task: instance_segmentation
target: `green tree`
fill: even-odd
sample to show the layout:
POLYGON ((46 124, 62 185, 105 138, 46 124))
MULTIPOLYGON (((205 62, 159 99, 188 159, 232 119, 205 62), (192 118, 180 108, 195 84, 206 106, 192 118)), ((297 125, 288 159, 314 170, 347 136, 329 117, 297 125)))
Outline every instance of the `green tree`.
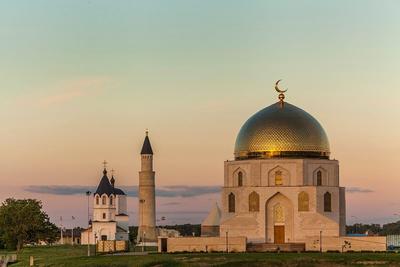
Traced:
POLYGON ((5 247, 5 245, 3 239, 2 240, 3 232, 1 228, 0 229, 0 249, 4 249, 5 247))
POLYGON ((42 209, 42 205, 40 201, 33 199, 28 199, 18 200, 11 198, 4 201, 0 207, 0 229, 2 229, 1 238, 9 249, 15 249, 19 252, 23 245, 32 242, 37 242, 40 240, 54 242, 57 235, 57 227, 49 221, 49 217, 42 209))

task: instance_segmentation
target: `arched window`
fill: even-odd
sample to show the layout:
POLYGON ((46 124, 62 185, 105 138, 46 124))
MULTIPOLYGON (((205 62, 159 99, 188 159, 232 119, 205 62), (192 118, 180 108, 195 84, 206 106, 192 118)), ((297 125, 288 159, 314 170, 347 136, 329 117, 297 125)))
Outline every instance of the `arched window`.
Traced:
POLYGON ((321 186, 322 184, 322 172, 319 170, 317 173, 317 179, 316 177, 317 181, 317 186, 321 186))
POLYGON ((303 191, 298 194, 298 211, 309 211, 309 197, 307 193, 303 191))
POLYGON ((97 194, 96 199, 96 205, 99 205, 99 196, 97 194))
POLYGON ((110 205, 113 205, 113 196, 110 196, 110 205))
POLYGON ((278 186, 283 184, 283 182, 282 171, 279 170, 275 172, 275 185, 277 185, 278 186))
POLYGON ((331 206, 331 194, 328 192, 327 191, 324 195, 324 212, 330 212, 332 211, 331 206))
POLYGON ((106 196, 103 196, 102 199, 102 205, 106 205, 106 196))
POLYGON ((230 213, 234 213, 235 211, 235 195, 232 193, 230 193, 228 197, 228 208, 230 213))
POLYGON ((256 192, 252 192, 249 196, 249 211, 252 212, 258 212, 259 210, 259 196, 256 192))
POLYGON ((239 187, 243 186, 243 173, 242 172, 238 172, 238 185, 239 187))
POLYGON ((103 213, 103 217, 102 215, 103 219, 106 219, 106 213, 103 213))

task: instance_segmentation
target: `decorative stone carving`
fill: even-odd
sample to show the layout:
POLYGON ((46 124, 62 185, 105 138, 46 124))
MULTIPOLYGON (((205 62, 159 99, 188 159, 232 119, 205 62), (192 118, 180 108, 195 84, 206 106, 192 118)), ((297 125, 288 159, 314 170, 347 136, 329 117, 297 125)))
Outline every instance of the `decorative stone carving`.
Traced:
POLYGON ((274 207, 274 222, 277 223, 284 223, 285 221, 285 217, 283 207, 279 204, 274 207))

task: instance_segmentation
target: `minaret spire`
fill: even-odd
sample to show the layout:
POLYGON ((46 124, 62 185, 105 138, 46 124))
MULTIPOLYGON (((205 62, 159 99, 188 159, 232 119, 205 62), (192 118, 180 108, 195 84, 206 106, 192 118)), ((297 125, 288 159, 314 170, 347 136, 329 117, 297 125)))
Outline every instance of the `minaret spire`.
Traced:
POLYGON ((146 134, 142 148, 141 153, 141 155, 153 155, 153 152, 150 141, 148 134, 148 130, 146 128, 146 134))
POLYGON ((138 242, 157 242, 157 236, 155 216, 155 173, 153 169, 153 152, 148 134, 148 130, 146 130, 145 137, 141 151, 141 170, 139 173, 139 223, 138 235, 137 238, 138 242))

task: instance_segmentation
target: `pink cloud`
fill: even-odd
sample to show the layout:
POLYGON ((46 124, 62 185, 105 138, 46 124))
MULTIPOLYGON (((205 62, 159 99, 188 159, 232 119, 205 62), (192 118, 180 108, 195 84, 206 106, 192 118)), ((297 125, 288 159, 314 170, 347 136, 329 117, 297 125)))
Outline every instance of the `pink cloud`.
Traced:
MULTIPOLYGON (((32 93, 27 95, 22 96, 16 99, 14 103, 18 106, 42 108, 46 108, 67 103, 83 97, 92 96, 104 90, 106 85, 109 84, 110 80, 108 77, 86 77, 74 80, 62 81, 56 84, 45 87, 43 91, 47 92, 47 94, 32 93)), ((33 93, 37 90, 32 89, 33 93)))
POLYGON ((104 77, 94 77, 92 78, 85 78, 73 81, 69 81, 65 82, 58 86, 54 89, 57 93, 39 98, 36 103, 40 107, 47 107, 68 102, 81 97, 92 95, 104 89, 104 85, 110 80, 104 77))

